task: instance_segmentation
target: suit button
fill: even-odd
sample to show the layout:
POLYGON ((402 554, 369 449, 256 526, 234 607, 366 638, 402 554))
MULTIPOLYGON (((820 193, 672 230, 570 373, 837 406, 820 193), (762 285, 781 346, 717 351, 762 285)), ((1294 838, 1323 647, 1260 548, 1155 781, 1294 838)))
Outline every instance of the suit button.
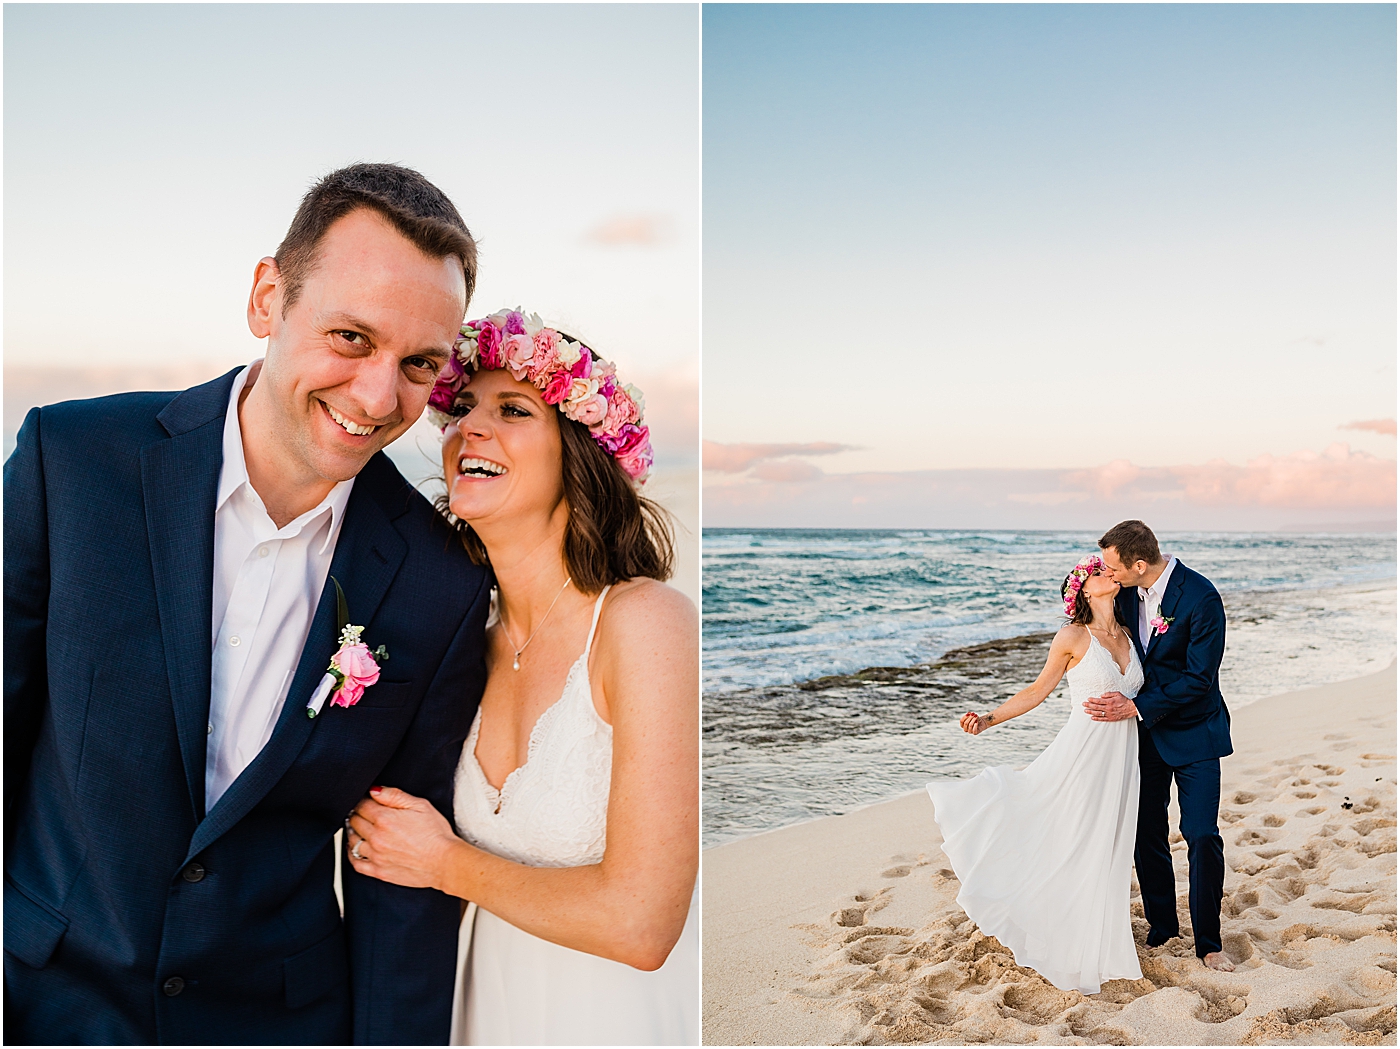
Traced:
POLYGON ((199 862, 191 862, 182 872, 182 876, 185 881, 191 883, 196 883, 202 880, 206 874, 205 868, 199 862))
POLYGON ((185 986, 185 981, 180 976, 172 976, 166 980, 162 986, 162 990, 165 995, 169 997, 173 997, 179 995, 183 990, 185 986))

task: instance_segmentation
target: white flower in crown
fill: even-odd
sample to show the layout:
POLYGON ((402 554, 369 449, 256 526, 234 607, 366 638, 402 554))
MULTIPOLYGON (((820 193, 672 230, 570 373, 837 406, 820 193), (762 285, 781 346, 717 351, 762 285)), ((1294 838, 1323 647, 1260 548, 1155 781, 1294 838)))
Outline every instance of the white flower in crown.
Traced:
POLYGON ((572 367, 580 360, 582 351, 579 343, 562 337, 558 345, 558 362, 567 367, 572 367))
POLYGON ((476 338, 465 338, 456 344, 456 355, 466 371, 474 370, 477 358, 478 347, 476 338))

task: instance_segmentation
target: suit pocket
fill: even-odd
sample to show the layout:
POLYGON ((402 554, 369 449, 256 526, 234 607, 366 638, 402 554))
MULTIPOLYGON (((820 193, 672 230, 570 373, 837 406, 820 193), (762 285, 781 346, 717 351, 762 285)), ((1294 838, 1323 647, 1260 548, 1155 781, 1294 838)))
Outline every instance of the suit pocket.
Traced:
POLYGON ((357 705, 368 707, 402 707, 410 696, 413 686, 413 681, 389 681, 381 678, 376 684, 367 687, 357 705))
POLYGON ((339 987, 347 986, 349 978, 348 958, 343 928, 338 927, 332 934, 312 947, 283 960, 286 1001, 287 1008, 294 1009, 311 1004, 339 987))
POLYGON ((40 969, 47 964, 67 930, 68 919, 55 910, 34 900, 7 878, 4 885, 4 950, 16 959, 33 968, 40 969))

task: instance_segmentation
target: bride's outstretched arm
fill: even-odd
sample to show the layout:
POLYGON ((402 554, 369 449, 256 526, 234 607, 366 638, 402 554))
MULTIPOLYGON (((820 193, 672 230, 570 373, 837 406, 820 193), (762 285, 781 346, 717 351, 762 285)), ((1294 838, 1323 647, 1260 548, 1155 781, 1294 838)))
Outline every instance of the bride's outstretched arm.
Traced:
POLYGON ((473 902, 521 929, 553 942, 648 970, 659 968, 683 931, 698 866, 698 664, 696 612, 689 600, 670 587, 644 580, 609 599, 595 647, 595 671, 600 675, 614 734, 605 855, 597 865, 563 868, 532 868, 492 855, 459 839, 444 818, 429 804, 388 786, 361 803, 351 821, 352 830, 368 839, 365 861, 350 860, 359 872, 400 884, 432 887, 473 902))
POLYGON ((1062 679, 1072 661, 1081 656, 1087 645, 1087 632, 1083 626, 1071 624, 1060 629, 1053 640, 1045 666, 1035 681, 986 715, 964 714, 960 724, 965 731, 975 735, 990 727, 1021 715, 1036 707, 1047 698, 1062 679))

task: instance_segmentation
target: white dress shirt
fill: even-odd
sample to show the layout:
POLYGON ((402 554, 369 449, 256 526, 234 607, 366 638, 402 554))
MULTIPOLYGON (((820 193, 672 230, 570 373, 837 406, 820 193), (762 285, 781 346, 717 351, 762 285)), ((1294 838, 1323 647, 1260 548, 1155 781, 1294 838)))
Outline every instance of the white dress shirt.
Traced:
POLYGON ((1168 561, 1162 573, 1150 588, 1138 587, 1139 605, 1139 636, 1144 652, 1152 635, 1151 620, 1159 614, 1162 600, 1170 576, 1178 560, 1173 556, 1168 561))
POLYGON ((206 770, 206 812, 210 810, 267 743, 280 714, 327 577, 354 479, 338 482, 322 502, 280 529, 275 526, 248 477, 237 408, 250 370, 246 367, 233 382, 223 435, 223 461, 218 484, 214 528, 211 697, 206 770))

